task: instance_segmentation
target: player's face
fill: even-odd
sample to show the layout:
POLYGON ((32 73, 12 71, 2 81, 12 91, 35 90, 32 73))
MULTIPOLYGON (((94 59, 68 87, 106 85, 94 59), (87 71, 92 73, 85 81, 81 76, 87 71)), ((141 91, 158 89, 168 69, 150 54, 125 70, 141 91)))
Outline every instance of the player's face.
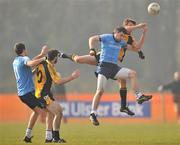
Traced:
POLYGON ((126 35, 122 32, 116 32, 114 36, 117 41, 123 40, 125 36, 126 35))

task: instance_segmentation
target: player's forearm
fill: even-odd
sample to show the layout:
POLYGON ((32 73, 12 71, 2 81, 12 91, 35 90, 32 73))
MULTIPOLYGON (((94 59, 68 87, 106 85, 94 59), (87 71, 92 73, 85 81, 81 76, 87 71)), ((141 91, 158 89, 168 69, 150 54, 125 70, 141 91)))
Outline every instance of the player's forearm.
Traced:
POLYGON ((140 50, 142 47, 144 43, 145 39, 146 32, 142 32, 144 33, 142 34, 140 39, 136 47, 137 50, 140 50))
POLYGON ((70 76, 68 77, 63 78, 56 84, 61 85, 67 83, 75 79, 73 76, 70 76))
POLYGON ((26 65, 30 67, 34 67, 39 64, 44 60, 45 60, 45 57, 41 57, 43 58, 33 60, 29 60, 26 65))
POLYGON ((133 26, 125 26, 126 30, 131 32, 132 31, 136 29, 142 28, 142 25, 140 24, 133 26))

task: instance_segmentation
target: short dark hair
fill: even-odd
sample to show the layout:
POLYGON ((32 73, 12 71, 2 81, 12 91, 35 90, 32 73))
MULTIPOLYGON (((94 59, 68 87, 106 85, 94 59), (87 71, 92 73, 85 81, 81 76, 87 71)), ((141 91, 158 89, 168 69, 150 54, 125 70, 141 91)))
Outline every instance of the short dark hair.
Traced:
POLYGON ((59 57, 60 53, 58 50, 52 49, 53 50, 49 50, 47 57, 48 60, 52 61, 55 57, 59 57))
POLYGON ((14 50, 18 56, 19 55, 24 51, 22 50, 25 50, 26 49, 24 44, 22 43, 16 43, 14 46, 14 50))
POLYGON ((122 33, 127 34, 127 31, 124 27, 120 26, 121 27, 116 27, 113 32, 113 33, 120 32, 124 32, 122 33))

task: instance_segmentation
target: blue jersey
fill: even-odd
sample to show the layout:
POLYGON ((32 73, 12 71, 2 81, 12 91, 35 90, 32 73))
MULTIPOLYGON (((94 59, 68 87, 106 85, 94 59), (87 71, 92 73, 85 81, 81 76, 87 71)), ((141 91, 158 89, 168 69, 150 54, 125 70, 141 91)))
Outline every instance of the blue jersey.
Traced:
POLYGON ((118 60, 119 53, 121 48, 124 47, 126 47, 127 43, 123 40, 119 41, 120 42, 115 41, 114 36, 113 38, 113 34, 102 34, 104 35, 100 35, 101 49, 100 62, 105 62, 117 64, 118 60))
POLYGON ((29 57, 25 56, 19 56, 15 58, 13 62, 13 66, 14 72, 16 79, 18 94, 20 96, 24 95, 30 92, 34 91, 34 89, 33 76, 32 71, 30 67, 26 65, 28 60, 30 60, 29 57))

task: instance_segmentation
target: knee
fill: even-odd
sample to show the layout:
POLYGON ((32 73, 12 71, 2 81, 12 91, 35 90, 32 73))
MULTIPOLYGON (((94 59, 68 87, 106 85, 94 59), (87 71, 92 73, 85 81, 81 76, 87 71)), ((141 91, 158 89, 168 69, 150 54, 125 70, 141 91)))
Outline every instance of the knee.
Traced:
POLYGON ((137 75, 136 71, 132 70, 129 72, 129 77, 132 78, 136 78, 137 76, 137 75))
POLYGON ((43 113, 43 110, 38 107, 35 107, 33 110, 34 115, 38 115, 43 113))
POLYGON ((61 116, 63 111, 62 107, 59 105, 56 107, 55 115, 61 116))
POLYGON ((75 62, 78 63, 82 63, 81 60, 82 59, 78 56, 75 56, 74 59, 75 62))

